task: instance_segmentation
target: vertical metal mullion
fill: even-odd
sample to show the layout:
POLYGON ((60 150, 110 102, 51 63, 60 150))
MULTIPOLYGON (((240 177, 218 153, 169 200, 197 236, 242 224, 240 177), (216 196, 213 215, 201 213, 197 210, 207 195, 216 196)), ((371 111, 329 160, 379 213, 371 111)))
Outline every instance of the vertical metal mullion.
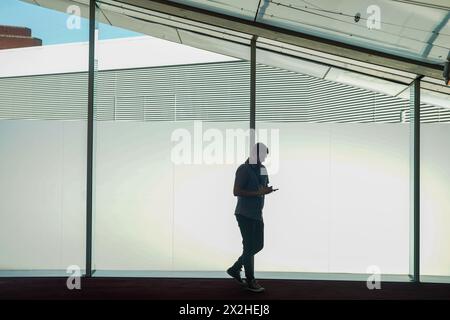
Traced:
POLYGON ((414 205, 413 224, 413 232, 414 238, 413 240, 414 246, 413 255, 414 253, 413 262, 414 269, 413 274, 413 281, 418 283, 420 280, 420 121, 421 123, 420 114, 420 82, 421 77, 418 77, 414 82, 413 86, 414 94, 414 100, 413 102, 414 106, 414 179, 413 193, 414 197, 413 201, 414 205))
POLYGON ((257 37, 253 36, 251 40, 251 44, 250 67, 250 150, 255 143, 255 130, 256 108, 256 41, 257 37))
POLYGON ((87 192, 86 197, 86 260, 85 277, 92 277, 92 209, 93 179, 93 135, 94 113, 94 94, 95 48, 95 22, 96 17, 95 13, 96 9, 95 0, 90 0, 89 11, 89 59, 88 82, 88 115, 87 138, 87 183, 86 188, 87 192))

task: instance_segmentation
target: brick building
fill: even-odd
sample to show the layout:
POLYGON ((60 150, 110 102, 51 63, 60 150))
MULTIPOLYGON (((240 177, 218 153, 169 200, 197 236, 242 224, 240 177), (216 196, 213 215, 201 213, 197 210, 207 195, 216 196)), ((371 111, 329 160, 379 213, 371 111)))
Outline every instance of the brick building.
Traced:
POLYGON ((0 25, 0 49, 5 49, 26 47, 37 46, 42 46, 42 40, 37 38, 32 37, 31 33, 31 29, 24 27, 8 26, 0 25))

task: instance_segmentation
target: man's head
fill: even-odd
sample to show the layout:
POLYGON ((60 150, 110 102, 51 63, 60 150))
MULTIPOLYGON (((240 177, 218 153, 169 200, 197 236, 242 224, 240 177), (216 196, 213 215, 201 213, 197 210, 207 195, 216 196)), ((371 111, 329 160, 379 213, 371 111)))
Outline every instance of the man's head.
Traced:
POLYGON ((249 159, 249 163, 252 164, 257 164, 264 162, 269 152, 268 148, 265 144, 258 142, 252 147, 249 159))

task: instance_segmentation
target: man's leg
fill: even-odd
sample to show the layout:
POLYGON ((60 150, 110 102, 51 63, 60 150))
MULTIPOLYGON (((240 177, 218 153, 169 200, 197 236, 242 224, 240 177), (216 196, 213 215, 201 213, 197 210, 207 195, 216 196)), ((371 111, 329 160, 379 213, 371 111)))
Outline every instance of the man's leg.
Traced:
POLYGON ((254 276, 254 255, 262 249, 264 236, 263 232, 264 226, 262 221, 252 219, 248 219, 244 220, 243 217, 240 221, 241 233, 242 231, 244 248, 242 256, 242 261, 244 265, 247 285, 247 289, 254 292, 261 292, 265 290, 256 280, 254 276))
POLYGON ((251 239, 252 228, 251 224, 252 220, 244 217, 240 215, 236 215, 236 217, 242 237, 243 248, 243 252, 241 256, 237 260, 227 271, 227 273, 238 281, 242 283, 244 282, 241 278, 240 273, 242 266, 244 266, 246 274, 247 279, 253 277, 253 265, 252 260, 249 260, 248 255, 251 255, 252 249, 252 237, 251 239))
POLYGON ((263 221, 258 221, 255 223, 254 240, 254 250, 253 254, 255 254, 259 252, 263 249, 264 245, 264 225, 263 221))
POLYGON ((237 260, 229 270, 233 273, 237 273, 241 270, 242 266, 244 266, 247 282, 251 281, 255 279, 254 274, 254 255, 262 249, 264 244, 264 225, 262 221, 244 217, 240 215, 236 215, 243 241, 243 253, 237 260))
POLYGON ((261 292, 265 290, 254 278, 254 255, 260 251, 261 251, 264 245, 264 225, 263 221, 255 220, 252 226, 252 247, 250 267, 251 269, 251 276, 250 280, 247 280, 247 286, 248 290, 255 292, 261 292))
MULTIPOLYGON (((241 271, 244 264, 243 259, 243 253, 230 268, 231 269, 235 271, 241 271)), ((234 216, 236 217, 243 241, 241 242, 244 243, 244 234, 242 228, 243 228, 243 224, 241 221, 241 216, 239 215, 234 216)))
POLYGON ((247 281, 254 279, 254 262, 255 240, 254 234, 255 230, 255 224, 256 220, 240 216, 239 215, 238 220, 240 229, 243 240, 243 252, 240 259, 244 267, 247 281))
POLYGON ((242 255, 241 255, 234 264, 233 264, 231 268, 234 270, 241 271, 242 269, 243 264, 242 259, 242 255))

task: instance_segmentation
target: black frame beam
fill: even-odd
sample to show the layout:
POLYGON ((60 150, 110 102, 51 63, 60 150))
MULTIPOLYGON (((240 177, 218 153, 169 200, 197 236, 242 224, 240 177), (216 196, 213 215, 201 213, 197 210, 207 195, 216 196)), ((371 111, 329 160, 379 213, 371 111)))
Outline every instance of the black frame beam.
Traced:
POLYGON ((88 112, 87 135, 87 164, 86 207, 86 256, 85 277, 92 277, 92 217, 93 189, 93 147, 94 115, 94 105, 95 57, 95 45, 96 7, 95 0, 90 0, 89 7, 89 59, 88 82, 88 112))
POLYGON ((256 124, 256 43, 257 37, 253 36, 251 40, 250 53, 250 151, 252 147, 256 142, 256 134, 255 130, 256 124))
POLYGON ((413 103, 414 107, 413 126, 414 133, 413 141, 414 151, 413 158, 414 156, 413 167, 414 172, 413 183, 413 238, 413 281, 417 283, 420 282, 420 124, 421 120, 420 113, 421 109, 420 102, 420 85, 422 77, 419 77, 413 81, 413 103))

